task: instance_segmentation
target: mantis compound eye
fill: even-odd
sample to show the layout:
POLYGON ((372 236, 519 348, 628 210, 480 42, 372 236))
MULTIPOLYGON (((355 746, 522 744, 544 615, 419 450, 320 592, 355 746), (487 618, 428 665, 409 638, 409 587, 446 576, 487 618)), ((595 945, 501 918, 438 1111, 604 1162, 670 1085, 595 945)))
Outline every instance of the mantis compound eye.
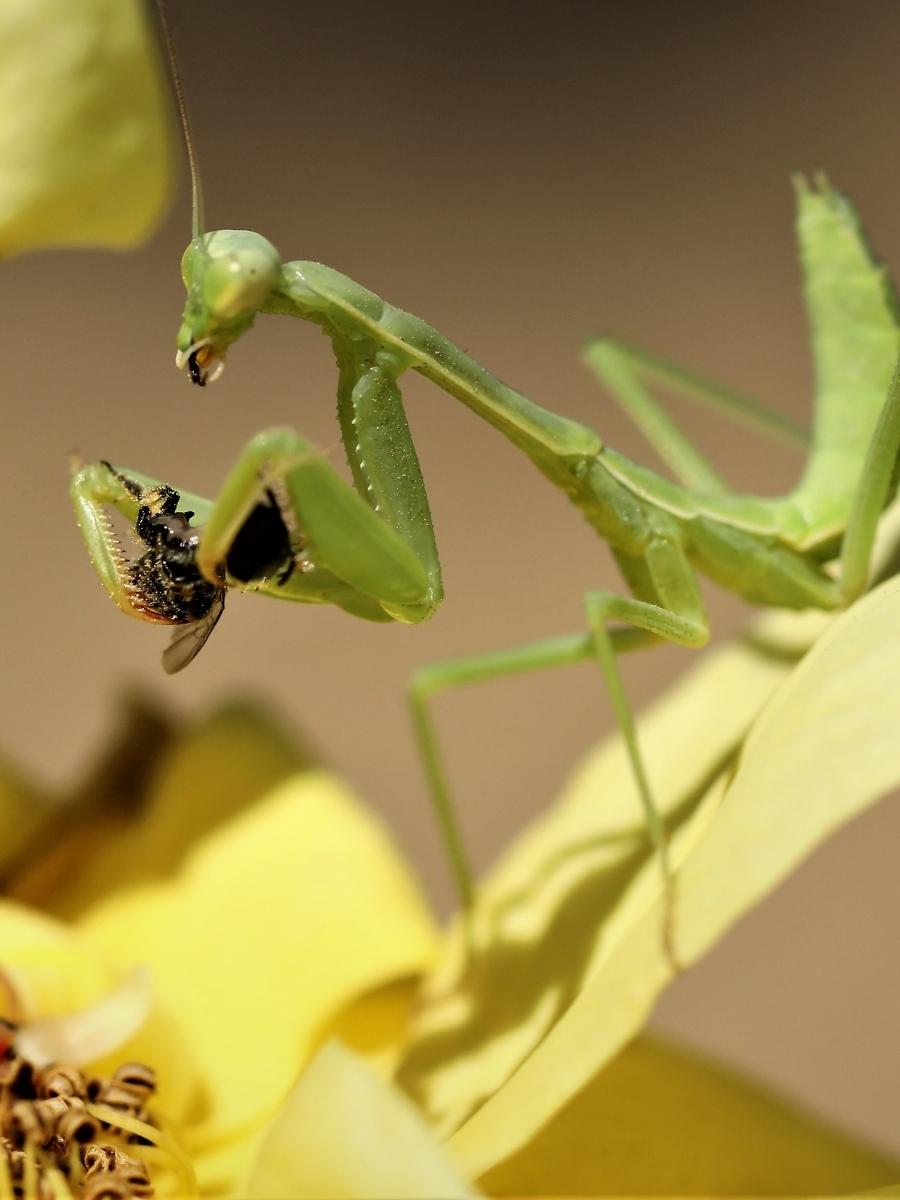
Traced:
POLYGON ((279 264, 269 251, 261 246, 248 245, 236 247, 218 257, 212 257, 203 273, 202 292, 207 311, 215 322, 225 324, 255 313, 277 283, 279 264))

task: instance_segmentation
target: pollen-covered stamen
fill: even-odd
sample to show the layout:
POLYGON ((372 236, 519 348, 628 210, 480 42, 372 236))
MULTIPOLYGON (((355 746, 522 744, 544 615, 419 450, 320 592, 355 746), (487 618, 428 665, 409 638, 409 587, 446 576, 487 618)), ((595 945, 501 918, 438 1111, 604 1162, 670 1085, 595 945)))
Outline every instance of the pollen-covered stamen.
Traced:
POLYGON ((162 1132, 148 1109, 155 1092, 155 1073, 143 1064, 125 1063, 109 1078, 89 1077, 73 1065, 57 1064, 41 1067, 23 1057, 16 1048, 15 1026, 3 1021, 0 1030, 0 1200, 146 1200, 162 1191, 176 1190, 179 1195, 191 1194, 193 1183, 184 1166, 184 1156, 168 1134, 162 1132), (152 1179, 148 1159, 160 1163, 159 1181, 152 1179))

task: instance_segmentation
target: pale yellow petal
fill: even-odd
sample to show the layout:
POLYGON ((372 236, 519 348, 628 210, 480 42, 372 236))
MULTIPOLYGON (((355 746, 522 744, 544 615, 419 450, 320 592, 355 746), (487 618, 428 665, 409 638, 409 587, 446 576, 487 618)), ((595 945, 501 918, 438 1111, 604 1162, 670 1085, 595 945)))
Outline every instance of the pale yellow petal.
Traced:
MULTIPOLYGON (((480 886, 476 904, 465 926, 457 926, 419 1011, 399 1078, 444 1132, 450 1132, 504 1083, 511 1073, 552 1028, 606 952, 624 899, 630 896, 629 911, 645 907, 649 899, 633 886, 650 858, 639 802, 624 745, 613 737, 585 761, 558 802, 522 835, 480 886)), ((792 659, 781 650, 786 634, 781 623, 778 652, 766 652, 739 641, 703 656, 688 674, 640 718, 641 742, 658 803, 671 819, 685 819, 726 762, 767 697, 792 668, 792 659)), ((651 897, 658 880, 650 868, 651 897)))
POLYGON ((495 1196, 724 1195, 823 1195, 875 1187, 897 1178, 900 1168, 885 1156, 856 1142, 748 1080, 676 1047, 643 1037, 626 1049, 549 1121, 526 1147, 480 1180, 484 1193, 495 1196))
POLYGON ((129 245, 146 236, 160 216, 170 191, 171 166, 165 81, 140 0, 5 0, 0 7, 0 164, 0 257, 28 249, 78 244, 129 245))
POLYGON ((43 1066, 53 1062, 63 1062, 81 1065, 93 1062, 122 1049, 144 1026, 152 1007, 152 987, 149 974, 145 968, 137 967, 128 972, 117 984, 93 1004, 56 1016, 41 1016, 27 1023, 19 1032, 17 1043, 20 1052, 33 1063, 43 1066))
POLYGON ((324 771, 295 775, 254 807, 207 836, 194 850, 181 873, 172 883, 140 886, 100 902, 84 916, 82 927, 93 943, 122 961, 146 963, 166 1009, 176 1014, 198 1067, 208 1082, 206 1130, 197 1131, 198 1143, 212 1143, 221 1131, 267 1120, 288 1091, 322 1028, 365 991, 421 971, 433 956, 434 932, 431 919, 411 879, 380 826, 360 808, 346 788, 324 771))
POLYGON ((393 1075, 403 1053, 413 1015, 418 1002, 421 983, 420 976, 411 976, 371 990, 354 1000, 320 1031, 318 1045, 335 1038, 349 1049, 358 1052, 385 1077, 393 1075))
POLYGON ((280 1197, 345 1200, 451 1200, 474 1194, 411 1102, 395 1088, 381 1080, 364 1062, 337 1042, 327 1043, 309 1064, 266 1137, 242 1195, 264 1198, 280 1197))
POLYGON ((0 1015, 19 1021, 65 1014, 97 1002, 112 984, 114 976, 107 963, 95 952, 91 952, 73 930, 52 918, 17 903, 0 900, 0 1015))
MULTIPOLYGON (((900 781, 897 729, 900 725, 900 638, 900 581, 892 580, 861 600, 832 624, 767 705, 744 746, 735 778, 713 787, 674 839, 678 874, 678 950, 685 964, 698 957, 743 913, 781 881, 798 862, 834 830, 900 781)), ((552 993, 562 999, 552 1028, 451 1141, 470 1174, 479 1175, 523 1147, 578 1091, 589 1083, 639 1030, 670 973, 660 946, 661 910, 653 862, 644 866, 610 920, 610 944, 588 978, 551 981, 552 993)), ((471 1082, 477 1086, 480 1065, 471 1054, 471 1082)))

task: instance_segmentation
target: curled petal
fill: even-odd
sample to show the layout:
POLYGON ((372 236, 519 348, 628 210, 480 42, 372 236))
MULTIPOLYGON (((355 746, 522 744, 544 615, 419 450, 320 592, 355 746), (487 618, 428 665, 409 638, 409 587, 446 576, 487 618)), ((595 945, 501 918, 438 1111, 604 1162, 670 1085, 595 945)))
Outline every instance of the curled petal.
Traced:
POLYGON ((55 1061, 83 1065, 104 1057, 124 1046, 144 1025, 152 1004, 152 990, 149 972, 145 968, 137 967, 128 973, 116 987, 96 1003, 78 1011, 54 1017, 39 1018, 22 1026, 16 1037, 17 1047, 26 1058, 41 1067, 55 1061))
POLYGON ((268 1132, 242 1195, 253 1197, 289 1196, 293 1199, 330 1197, 334 1200, 376 1200, 385 1196, 402 1200, 462 1200, 475 1195, 412 1103, 393 1086, 379 1079, 370 1068, 337 1041, 328 1042, 311 1061, 268 1132))
MULTIPOLYGON (((782 881, 824 839, 900 782, 897 730, 900 725, 900 638, 900 580, 893 578, 859 601, 830 624, 811 650, 770 697, 745 740, 736 766, 713 782, 699 803, 692 802, 673 839, 677 903, 677 951, 686 966, 712 947, 731 925, 782 881)), ((477 1087, 488 1069, 495 1073, 492 1091, 456 1132, 450 1143, 476 1179, 523 1148, 584 1088, 606 1068, 640 1029, 672 973, 661 948, 662 911, 657 864, 648 859, 620 883, 621 893, 607 920, 605 944, 576 977, 561 959, 548 959, 545 992, 556 1005, 541 1039, 519 1040, 517 1064, 505 1080, 497 1078, 497 1060, 503 1042, 472 1052, 467 1063, 455 1063, 457 1089, 477 1087)), ((719 718, 686 735, 686 747, 701 745, 719 718)), ((720 710, 741 699, 739 686, 717 696, 720 710)), ((587 805, 590 795, 581 787, 569 804, 587 805)), ((575 872, 565 894, 590 880, 575 872)), ((507 923, 522 905, 508 896, 507 923)), ((494 955, 510 958, 508 944, 495 946, 494 955)), ((457 1003, 466 1004, 466 991, 461 987, 457 1003)))

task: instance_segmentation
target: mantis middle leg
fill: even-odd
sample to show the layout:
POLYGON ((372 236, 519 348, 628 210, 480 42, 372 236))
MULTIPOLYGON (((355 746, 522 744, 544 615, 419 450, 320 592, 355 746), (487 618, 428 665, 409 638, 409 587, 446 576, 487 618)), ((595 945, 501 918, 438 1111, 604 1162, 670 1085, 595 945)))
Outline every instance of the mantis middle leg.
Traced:
POLYGON ((709 626, 693 569, 678 538, 663 532, 650 540, 643 558, 616 556, 634 595, 626 598, 606 591, 591 591, 583 599, 589 632, 556 638, 498 652, 433 665, 416 672, 409 687, 413 719, 432 798, 449 851, 456 881, 464 901, 471 900, 472 880, 427 704, 436 693, 458 685, 574 662, 593 660, 599 665, 629 757, 650 840, 659 860, 664 898, 663 947, 669 962, 677 969, 674 880, 669 857, 666 832, 643 761, 633 715, 618 666, 617 654, 662 640, 699 648, 708 640, 709 626), (611 621, 625 624, 610 628, 611 621))

